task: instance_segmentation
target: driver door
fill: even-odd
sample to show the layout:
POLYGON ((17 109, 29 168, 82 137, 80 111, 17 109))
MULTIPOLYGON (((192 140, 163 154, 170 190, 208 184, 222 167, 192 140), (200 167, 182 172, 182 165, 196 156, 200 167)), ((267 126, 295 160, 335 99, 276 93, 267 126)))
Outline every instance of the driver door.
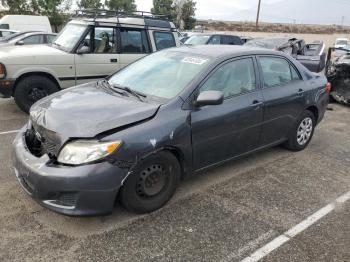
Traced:
POLYGON ((199 92, 210 90, 222 91, 224 95, 224 101, 220 105, 197 107, 191 112, 192 143, 194 167, 197 170, 256 149, 259 144, 263 114, 262 108, 263 100, 261 91, 258 87, 258 81, 256 64, 251 56, 243 59, 234 60, 221 65, 216 71, 212 73, 202 86, 199 88, 199 92))
POLYGON ((82 84, 104 78, 119 70, 120 66, 120 55, 118 54, 117 41, 117 30, 115 27, 101 26, 92 27, 92 28, 80 45, 78 49, 86 45, 89 49, 88 53, 81 54, 75 53, 76 76, 76 84, 82 84))

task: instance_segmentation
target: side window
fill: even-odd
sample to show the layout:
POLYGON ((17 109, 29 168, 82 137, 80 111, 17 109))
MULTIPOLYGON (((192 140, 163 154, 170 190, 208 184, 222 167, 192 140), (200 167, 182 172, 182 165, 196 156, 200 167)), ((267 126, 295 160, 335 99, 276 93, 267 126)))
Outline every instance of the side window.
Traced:
POLYGON ((157 50, 160 50, 176 46, 175 40, 173 34, 170 32, 154 32, 154 38, 157 50))
POLYGON ((261 66, 263 74, 264 82, 264 86, 267 87, 271 87, 286 84, 292 81, 292 76, 289 62, 282 58, 270 57, 260 57, 259 59, 261 66))
POLYGON ((43 35, 35 35, 27 37, 22 40, 24 44, 24 45, 41 44, 43 43, 43 35))
POLYGON ((238 37, 234 36, 222 36, 222 44, 229 45, 240 45, 242 44, 242 40, 238 37))
POLYGON ((83 41, 82 46, 86 46, 90 48, 90 52, 93 53, 98 53, 102 54, 107 53, 116 53, 117 51, 116 36, 116 29, 112 27, 94 27, 90 32, 85 38, 83 41), (94 37, 93 41, 91 41, 92 36, 94 37))
POLYGON ((9 29, 9 24, 0 24, 0 29, 9 29))
POLYGON ((221 41, 220 40, 221 37, 219 35, 215 35, 211 37, 208 43, 208 44, 215 45, 220 45, 221 41))
POLYGON ((222 66, 213 73, 205 83, 201 86, 200 91, 214 90, 223 92, 225 98, 245 93, 254 90, 256 87, 256 81, 253 60, 250 58, 246 58, 227 63, 222 66))
POLYGON ((47 43, 52 43, 53 41, 56 37, 56 35, 46 35, 47 39, 47 43))
POLYGON ((149 47, 145 30, 131 29, 122 29, 120 30, 121 42, 121 49, 122 53, 149 53, 149 47))
POLYGON ((301 78, 299 74, 296 70, 291 64, 290 67, 291 72, 292 76, 292 80, 294 81, 295 80, 301 80, 301 78))

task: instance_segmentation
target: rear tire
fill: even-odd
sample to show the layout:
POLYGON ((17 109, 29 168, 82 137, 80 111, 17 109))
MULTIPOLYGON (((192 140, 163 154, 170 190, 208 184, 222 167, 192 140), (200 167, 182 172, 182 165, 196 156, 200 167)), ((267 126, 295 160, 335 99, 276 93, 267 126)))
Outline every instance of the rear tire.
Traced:
POLYGON ((177 187, 181 174, 181 169, 177 159, 171 152, 163 151, 148 157, 138 164, 137 166, 126 180, 120 192, 120 201, 125 208, 136 213, 146 213, 154 211, 165 205, 173 195, 177 187))
POLYGON ((34 103, 42 98, 51 94, 55 92, 60 91, 56 83, 50 79, 44 76, 36 76, 32 75, 34 76, 29 76, 24 78, 20 80, 16 86, 14 94, 14 98, 16 103, 20 109, 27 113, 29 113, 30 108, 34 103))
POLYGON ((286 148, 292 151, 300 151, 306 148, 312 139, 316 122, 314 114, 310 111, 306 110, 301 115, 295 126, 292 128, 289 139, 284 145, 286 148))

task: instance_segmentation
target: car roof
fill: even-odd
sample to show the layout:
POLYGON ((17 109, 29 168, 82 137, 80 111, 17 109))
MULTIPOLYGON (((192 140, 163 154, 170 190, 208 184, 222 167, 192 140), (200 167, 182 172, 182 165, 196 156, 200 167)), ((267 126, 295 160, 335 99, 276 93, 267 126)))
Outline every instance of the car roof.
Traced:
POLYGON ((73 19, 69 22, 76 23, 83 23, 94 24, 99 23, 104 24, 102 23, 111 24, 137 26, 147 27, 158 28, 167 29, 171 29, 175 30, 176 28, 173 22, 166 20, 150 18, 136 17, 116 17, 94 18, 86 18, 84 17, 80 18, 78 17, 73 19))
POLYGON ((188 45, 170 49, 170 50, 174 51, 194 54, 213 57, 231 57, 243 55, 265 54, 270 55, 280 55, 285 56, 283 52, 262 48, 254 47, 250 47, 235 45, 188 45))

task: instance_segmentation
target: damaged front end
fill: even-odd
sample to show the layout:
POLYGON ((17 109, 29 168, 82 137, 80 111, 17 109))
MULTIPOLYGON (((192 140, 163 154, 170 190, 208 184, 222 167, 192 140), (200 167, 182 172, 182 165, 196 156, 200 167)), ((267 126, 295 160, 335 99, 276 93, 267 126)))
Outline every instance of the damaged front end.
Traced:
POLYGON ((326 73, 326 77, 332 86, 332 90, 330 94, 333 99, 337 102, 343 104, 350 105, 350 50, 340 49, 334 48, 330 48, 328 53, 326 73))

